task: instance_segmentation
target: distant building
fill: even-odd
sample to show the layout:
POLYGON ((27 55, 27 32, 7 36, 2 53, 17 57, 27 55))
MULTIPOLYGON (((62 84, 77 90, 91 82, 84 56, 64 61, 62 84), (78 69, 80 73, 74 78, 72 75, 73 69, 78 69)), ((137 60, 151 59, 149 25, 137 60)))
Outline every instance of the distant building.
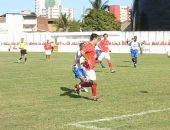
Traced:
POLYGON ((65 15, 70 16, 71 21, 72 20, 74 16, 73 12, 73 8, 64 8, 61 3, 61 0, 35 0, 35 12, 37 16, 43 16, 49 18, 49 19, 54 18, 59 18, 59 17, 61 13, 63 14, 67 14, 65 15))
POLYGON ((115 16, 116 20, 121 22, 130 21, 131 19, 131 15, 130 10, 128 6, 113 5, 110 5, 109 10, 109 12, 115 16))
POLYGON ((50 21, 47 17, 38 16, 38 18, 35 13, 27 11, 23 11, 20 13, 7 13, 1 16, 0 17, 0 33, 4 32, 5 33, 13 33, 30 32, 37 32, 35 31, 41 32, 45 32, 49 31, 52 32, 56 31, 56 27, 51 23, 51 19, 50 21))
POLYGON ((170 1, 168 0, 134 0, 133 5, 132 14, 133 24, 133 30, 136 31, 170 31, 170 1))
POLYGON ((5 30, 6 32, 11 33, 9 32, 13 33, 16 32, 14 33, 21 32, 28 32, 37 31, 37 18, 35 13, 29 12, 28 14, 28 10, 27 12, 15 13, 7 13, 1 16, 0 17, 0 28, 5 30))

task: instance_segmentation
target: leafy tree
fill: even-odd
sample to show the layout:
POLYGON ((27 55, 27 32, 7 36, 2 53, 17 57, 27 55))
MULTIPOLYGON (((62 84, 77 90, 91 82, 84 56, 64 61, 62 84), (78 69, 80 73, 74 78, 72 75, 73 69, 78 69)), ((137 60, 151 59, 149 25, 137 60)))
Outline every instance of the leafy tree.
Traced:
POLYGON ((54 24, 58 29, 62 29, 61 28, 65 31, 68 31, 69 29, 69 25, 70 19, 69 21, 70 15, 67 16, 66 13, 64 14, 60 14, 60 17, 57 19, 56 20, 54 23, 54 24))
POLYGON ((72 32, 79 32, 80 31, 80 27, 81 23, 80 21, 72 20, 74 21, 70 21, 69 27, 69 31, 72 32))
POLYGON ((82 25, 82 29, 83 31, 86 30, 101 31, 107 31, 120 30, 121 27, 120 24, 121 26, 120 22, 115 21, 115 17, 111 14, 106 11, 99 9, 101 10, 93 9, 95 10, 91 10, 84 18, 81 27, 82 25))
POLYGON ((67 14, 61 14, 59 18, 55 20, 57 21, 54 22, 54 27, 55 25, 57 29, 60 30, 61 29, 62 31, 66 31, 69 32, 67 31, 75 32, 80 31, 80 23, 81 25, 80 21, 72 20, 71 21, 69 17, 71 17, 66 15, 67 14))
POLYGON ((92 6, 92 8, 88 8, 87 10, 94 10, 92 9, 97 10, 104 10, 108 9, 109 6, 107 4, 109 0, 108 0, 103 3, 102 4, 102 0, 93 0, 95 1, 90 0, 89 1, 92 6))

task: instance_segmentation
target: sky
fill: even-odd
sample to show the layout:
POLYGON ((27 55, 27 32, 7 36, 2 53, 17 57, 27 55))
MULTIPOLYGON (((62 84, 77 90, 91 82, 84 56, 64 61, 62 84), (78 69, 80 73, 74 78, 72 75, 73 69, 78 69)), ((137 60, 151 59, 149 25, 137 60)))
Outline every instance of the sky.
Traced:
MULTIPOLYGON (((17 13, 22 11, 23 10, 29 10, 33 12, 35 12, 35 0, 0 0, 0 7, 1 5, 0 11, 0 15, 2 15, 6 13, 17 13)), ((81 18, 82 13, 83 15, 83 10, 85 10, 87 8, 91 8, 91 6, 89 2, 89 0, 62 0, 62 3, 63 7, 68 8, 73 8, 74 10, 74 16, 76 20, 80 20, 81 18)), ((131 7, 132 3, 132 0, 109 0, 109 5, 121 5, 125 6, 127 5, 131 7)), ((104 3, 107 0, 103 0, 104 3)))

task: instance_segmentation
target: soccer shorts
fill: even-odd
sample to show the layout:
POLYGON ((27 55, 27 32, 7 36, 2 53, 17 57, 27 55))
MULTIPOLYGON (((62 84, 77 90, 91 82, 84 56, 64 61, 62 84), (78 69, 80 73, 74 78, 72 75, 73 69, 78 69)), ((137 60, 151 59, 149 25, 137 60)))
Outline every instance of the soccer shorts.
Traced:
POLYGON ((45 55, 51 55, 51 50, 45 50, 45 55))
POLYGON ((101 51, 100 50, 96 50, 97 59, 100 55, 101 53, 101 51))
POLYGON ((135 50, 131 49, 131 57, 133 58, 138 57, 138 50, 135 50))
POLYGON ((86 73, 84 69, 85 68, 80 68, 76 66, 74 66, 73 65, 72 70, 75 75, 75 78, 86 78, 86 73))
POLYGON ((21 55, 23 55, 27 54, 27 50, 22 50, 20 51, 21 55))
POLYGON ((86 77, 88 81, 92 80, 96 80, 96 74, 94 70, 86 70, 86 77))
POLYGON ((98 58, 99 61, 102 61, 103 57, 104 58, 108 60, 110 60, 110 56, 109 52, 102 52, 100 56, 98 58))

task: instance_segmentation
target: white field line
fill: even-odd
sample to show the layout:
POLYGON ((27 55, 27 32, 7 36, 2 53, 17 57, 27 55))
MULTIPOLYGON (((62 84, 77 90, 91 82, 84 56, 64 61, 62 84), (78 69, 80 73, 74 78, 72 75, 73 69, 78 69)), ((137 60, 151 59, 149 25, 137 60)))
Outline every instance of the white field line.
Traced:
POLYGON ((107 117, 102 119, 87 121, 82 121, 74 123, 70 123, 66 125, 76 126, 74 127, 84 128, 96 130, 110 130, 112 129, 106 128, 99 128, 95 126, 89 125, 84 125, 82 124, 94 123, 99 122, 110 121, 123 119, 136 116, 141 116, 153 113, 156 113, 168 111, 170 110, 170 108, 165 108, 167 109, 154 110, 150 110, 138 113, 124 115, 113 117, 107 117))

